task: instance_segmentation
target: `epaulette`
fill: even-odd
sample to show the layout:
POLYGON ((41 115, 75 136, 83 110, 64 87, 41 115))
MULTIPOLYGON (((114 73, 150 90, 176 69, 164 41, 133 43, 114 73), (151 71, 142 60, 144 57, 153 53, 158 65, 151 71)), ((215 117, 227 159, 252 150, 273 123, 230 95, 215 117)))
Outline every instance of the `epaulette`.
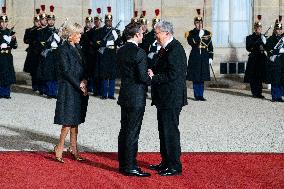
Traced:
POLYGON ((184 37, 187 39, 189 35, 189 31, 187 31, 186 33, 185 31, 184 37))
POLYGON ((207 30, 205 30, 205 35, 210 35, 208 36, 212 37, 212 32, 211 32, 207 30), (206 32, 207 32, 207 33, 206 34, 206 32))

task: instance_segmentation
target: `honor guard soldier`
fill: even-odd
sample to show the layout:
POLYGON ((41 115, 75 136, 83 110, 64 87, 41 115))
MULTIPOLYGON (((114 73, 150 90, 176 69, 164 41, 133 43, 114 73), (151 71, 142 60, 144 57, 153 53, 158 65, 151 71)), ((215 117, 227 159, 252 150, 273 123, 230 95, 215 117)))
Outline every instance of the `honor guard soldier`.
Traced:
POLYGON ((135 17, 131 18, 131 23, 135 23, 139 22, 138 13, 137 9, 135 12, 134 10, 134 16, 135 17))
POLYGON ((155 35, 154 27, 156 23, 160 21, 159 14, 160 13, 159 9, 156 9, 155 11, 155 15, 156 15, 152 20, 152 30, 146 34, 145 35, 143 39, 142 48, 146 51, 148 58, 148 68, 152 68, 153 65, 157 57, 157 55, 161 47, 157 42, 155 35))
POLYGON ((97 8, 96 10, 98 15, 94 16, 94 26, 88 33, 89 43, 90 47, 88 51, 90 58, 90 62, 89 62, 92 68, 91 69, 89 75, 90 73, 90 79, 94 82, 90 84, 92 84, 93 94, 95 96, 101 96, 102 94, 102 90, 100 76, 99 57, 99 53, 98 51, 100 46, 101 45, 97 42, 100 41, 99 37, 100 37, 99 33, 100 31, 102 19, 101 14, 101 8, 97 8))
POLYGON ((144 35, 148 33, 147 24, 148 24, 148 20, 146 18, 146 12, 147 11, 143 10, 141 15, 139 19, 139 23, 140 22, 142 26, 143 34, 144 35))
POLYGON ((102 19, 101 14, 101 8, 97 8, 97 10, 96 8, 97 14, 94 18, 94 24, 96 29, 100 28, 101 26, 102 19))
POLYGON ((43 69, 42 70, 43 80, 45 81, 46 85, 46 94, 48 98, 56 98, 57 94, 58 87, 57 78, 57 63, 58 59, 57 58, 56 51, 58 47, 60 44, 61 40, 58 34, 58 30, 55 27, 55 20, 56 20, 54 12, 54 7, 52 4, 50 7, 50 14, 47 15, 47 22, 48 24, 44 32, 48 38, 45 42, 44 49, 41 53, 43 57, 41 65, 43 69))
POLYGON ((121 45, 120 33, 121 32, 112 26, 113 16, 111 13, 111 7, 107 7, 108 11, 108 12, 105 16, 105 24, 103 28, 98 29, 98 39, 100 39, 96 42, 99 43, 100 47, 99 52, 100 52, 99 59, 99 76, 101 80, 102 91, 102 95, 101 99, 117 99, 114 97, 115 87, 115 80, 117 76, 117 74, 116 51, 119 45, 121 45))
POLYGON ((283 94, 284 78, 284 41, 281 20, 282 22, 282 16, 279 16, 279 19, 276 20, 273 33, 267 40, 266 46, 268 54, 269 60, 267 74, 267 82, 271 84, 271 88, 272 102, 284 102, 282 98, 283 94))
POLYGON ((266 71, 265 68, 267 61, 267 57, 265 53, 266 36, 260 32, 262 32, 261 14, 257 16, 258 20, 254 23, 254 32, 253 34, 246 37, 246 48, 248 52, 250 52, 247 64, 245 73, 244 82, 250 83, 251 92, 254 98, 259 98, 263 99, 264 97, 262 94, 262 84, 265 80, 266 71))
POLYGON ((39 16, 40 20, 41 27, 37 30, 36 35, 36 44, 38 48, 38 52, 40 52, 37 54, 39 61, 38 67, 35 69, 37 69, 36 78, 38 85, 38 90, 40 95, 46 94, 46 91, 47 89, 44 76, 42 72, 43 72, 43 62, 44 62, 43 58, 42 53, 45 48, 45 44, 49 37, 49 34, 48 34, 46 29, 45 29, 47 26, 47 15, 45 12, 45 5, 41 5, 41 12, 39 16))
POLYGON ((91 73, 93 72, 93 61, 92 57, 90 53, 91 50, 90 45, 89 33, 94 26, 94 20, 91 14, 92 14, 92 9, 88 9, 88 15, 85 19, 85 23, 84 32, 81 37, 80 44, 82 48, 83 57, 84 57, 87 66, 88 78, 88 92, 93 92, 93 81, 91 77, 91 73))
POLYGON ((17 43, 15 33, 13 30, 13 27, 10 29, 7 28, 8 24, 8 17, 6 13, 6 7, 2 7, 2 13, 0 16, 0 98, 3 98, 10 99, 10 85, 16 83, 16 81, 15 72, 13 64, 13 57, 11 53, 11 49, 16 49, 17 47, 17 43))
POLYGON ((193 87, 195 100, 200 101, 207 101, 203 96, 204 92, 204 81, 210 81, 210 71, 209 67, 213 61, 213 47, 211 37, 212 39, 212 33, 207 30, 203 29, 203 20, 200 14, 200 9, 197 9, 197 15, 194 19, 194 23, 195 27, 192 31, 187 32, 185 36, 189 44, 192 48, 191 52, 189 56, 187 71, 187 80, 193 81, 193 87))
POLYGON ((26 50, 27 54, 26 59, 24 65, 24 72, 30 73, 32 82, 32 87, 33 91, 37 91, 38 90, 38 86, 36 78, 36 74, 39 61, 39 57, 38 54, 39 54, 37 45, 36 44, 36 35, 37 31, 40 27, 40 19, 39 15, 40 13, 40 9, 36 9, 36 16, 33 18, 34 26, 25 30, 24 39, 24 43, 29 45, 27 49, 26 50))
POLYGON ((146 16, 146 11, 144 11, 146 10, 142 11, 141 15, 138 21, 141 25, 142 26, 143 34, 143 38, 142 43, 139 44, 139 47, 145 50, 146 52, 145 48, 144 39, 145 41, 145 36, 148 32, 147 25, 148 21, 145 16, 146 16))

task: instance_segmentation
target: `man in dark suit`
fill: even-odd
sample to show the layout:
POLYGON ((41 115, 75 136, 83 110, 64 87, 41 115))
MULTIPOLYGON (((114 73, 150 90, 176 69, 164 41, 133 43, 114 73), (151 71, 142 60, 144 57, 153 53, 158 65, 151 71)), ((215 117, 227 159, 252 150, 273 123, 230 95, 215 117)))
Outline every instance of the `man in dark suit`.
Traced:
POLYGON ((125 27, 124 35, 128 41, 119 49, 117 54, 118 58, 118 64, 121 75, 121 85, 119 94, 118 103, 121 107, 121 127, 118 139, 118 148, 119 170, 123 175, 132 176, 147 177, 151 174, 143 172, 138 166, 136 159, 138 148, 138 140, 141 127, 146 104, 146 91, 147 87, 151 82, 151 74, 147 75, 147 57, 145 51, 137 46, 142 42, 143 34, 141 24, 137 23, 131 23, 125 27))
MULTIPOLYGON (((180 133, 178 128, 179 122, 179 116, 183 106, 187 105, 186 71, 186 61, 187 61, 185 52, 181 44, 173 36, 173 26, 170 22, 164 21, 160 21, 155 26, 155 33, 157 41, 162 47, 158 54, 158 58, 152 69, 154 74, 152 78, 152 105, 155 105, 157 109, 157 115, 160 145, 160 152, 162 159, 161 163, 158 165, 150 165, 149 169, 157 170, 160 176, 172 176, 181 174, 182 170, 182 165, 180 159, 181 154, 180 139, 180 133)), ((151 74, 151 70, 148 70, 149 74, 151 74)))

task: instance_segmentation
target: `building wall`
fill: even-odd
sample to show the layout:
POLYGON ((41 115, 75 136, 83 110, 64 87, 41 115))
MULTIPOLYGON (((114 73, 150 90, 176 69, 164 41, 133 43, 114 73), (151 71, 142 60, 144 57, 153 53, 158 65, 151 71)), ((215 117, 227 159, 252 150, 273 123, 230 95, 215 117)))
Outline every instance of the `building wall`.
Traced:
MULTIPOLYGON (((34 10, 42 4, 46 4, 47 12, 51 3, 54 5, 57 18, 57 26, 59 26, 67 16, 71 20, 82 24, 86 15, 85 13, 87 9, 91 7, 92 0, 10 0, 6 0, 8 14, 11 20, 11 26, 16 23, 15 30, 16 31, 19 44, 19 48, 14 51, 15 66, 17 71, 22 71, 25 57, 25 51, 26 46, 22 41, 24 33, 24 29, 32 26, 32 19, 34 15, 34 10)), ((154 16, 154 10, 158 7, 161 11, 161 18, 173 22, 175 29, 175 36, 183 45, 188 55, 191 50, 184 37, 185 32, 194 28, 193 19, 196 15, 196 8, 205 9, 204 24, 205 28, 212 31, 212 0, 132 0, 140 15, 142 10, 147 10, 146 16, 149 21, 148 29, 151 29, 151 20, 154 16)), ((274 22, 278 15, 283 13, 283 4, 282 0, 252 0, 252 15, 262 14, 263 30, 265 31, 269 26, 274 24, 274 22)), ((214 48, 215 54, 213 67, 217 75, 219 75, 220 66, 220 62, 227 62, 246 61, 248 54, 244 47, 232 47, 228 48, 214 48)), ((252 19, 252 23, 255 21, 255 15, 252 19)), ((271 35, 272 28, 269 33, 271 35)))

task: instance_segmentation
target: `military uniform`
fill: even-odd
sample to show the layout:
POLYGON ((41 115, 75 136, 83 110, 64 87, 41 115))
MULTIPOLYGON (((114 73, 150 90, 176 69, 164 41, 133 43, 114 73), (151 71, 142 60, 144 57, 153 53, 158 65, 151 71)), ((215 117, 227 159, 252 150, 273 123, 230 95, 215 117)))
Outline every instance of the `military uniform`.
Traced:
POLYGON ((45 85, 46 86, 45 91, 44 93, 50 98, 56 98, 57 94, 58 87, 57 78, 58 66, 57 62, 58 60, 56 54, 57 49, 61 42, 61 40, 57 33, 58 33, 58 31, 51 22, 50 20, 55 21, 55 16, 53 12, 54 8, 51 4, 50 9, 50 14, 46 16, 49 23, 48 26, 42 29, 42 35, 40 40, 42 41, 44 45, 41 54, 41 60, 39 68, 39 76, 41 80, 45 85))
MULTIPOLYGON (((115 80, 118 75, 117 66, 117 62, 116 51, 117 49, 122 43, 120 35, 120 31, 112 27, 105 24, 105 26, 101 28, 98 29, 97 34, 98 35, 96 43, 100 45, 99 52, 100 50, 99 59, 99 77, 101 81, 102 91, 102 99, 108 99, 106 98, 115 99, 114 95, 115 87, 115 80), (106 40, 104 40, 104 37, 108 34, 109 32, 109 34, 106 40)), ((106 23, 113 20, 112 19, 111 10, 112 9, 108 8, 108 13, 105 17, 105 19, 106 23)))
MULTIPOLYGON (((264 50, 265 46, 266 40, 265 36, 256 32, 253 33, 253 34, 246 37, 246 50, 250 52, 249 56, 245 73, 244 82, 246 82, 250 83, 251 90, 253 97, 258 98, 265 98, 262 94, 262 82, 265 82, 266 73, 265 72, 265 68, 267 61, 267 57, 264 50)), ((262 27, 260 20, 261 20, 261 15, 257 15, 259 20, 254 24, 255 31, 256 30, 261 27, 262 27)))
POLYGON ((44 58, 42 55, 42 53, 45 48, 45 44, 49 37, 50 37, 45 28, 47 27, 47 15, 45 12, 45 5, 41 5, 41 12, 39 16, 41 25, 39 29, 36 30, 35 39, 36 37, 35 44, 38 50, 36 54, 34 55, 36 56, 38 60, 38 64, 36 68, 34 68, 36 71, 34 78, 36 80, 37 86, 37 90, 39 91, 40 95, 46 94, 47 88, 45 80, 43 73, 44 65, 43 66, 44 58))
POLYGON ((280 20, 276 20, 274 28, 274 32, 272 36, 267 39, 266 48, 266 49, 268 53, 269 60, 267 72, 267 82, 272 84, 271 85, 271 89, 272 101, 275 102, 284 102, 282 98, 283 94, 284 78, 284 50, 283 46, 284 40, 283 34, 278 34, 277 35, 276 30, 282 30, 281 18, 278 19, 280 20), (277 46, 277 44, 281 44, 282 42, 282 45, 277 46))
MULTIPOLYGON (((17 47, 17 41, 15 35, 14 37, 15 32, 11 29, 5 28, 1 28, 0 26, 0 98, 11 98, 10 95, 10 85, 16 83, 16 81, 15 72, 13 64, 13 57, 10 50, 18 48, 17 47)), ((6 7, 2 7, 2 14, 0 17, 0 22, 4 22, 6 23, 8 22, 8 18, 6 14, 6 7)))
POLYGON ((157 42, 155 35, 154 27, 156 23, 160 21, 159 14, 159 9, 156 9, 155 12, 156 16, 152 19, 152 27, 153 29, 151 31, 144 35, 143 40, 140 46, 141 46, 142 50, 143 48, 147 54, 148 58, 147 59, 148 64, 148 68, 152 68, 154 64, 157 59, 158 55, 158 51, 159 51, 161 47, 157 42))
POLYGON ((38 54, 38 49, 36 45, 36 33, 39 28, 39 20, 40 18, 39 17, 40 9, 36 9, 37 16, 34 17, 34 26, 25 30, 24 39, 23 38, 24 43, 29 45, 27 49, 26 50, 27 54, 25 62, 23 71, 31 74, 32 80, 32 87, 35 92, 37 90, 37 86, 35 78, 36 69, 38 65, 38 56, 35 55, 38 54))
MULTIPOLYGON (((192 81, 193 81, 193 84, 194 96, 196 100, 205 101, 204 96, 203 98, 204 90, 204 81, 209 81, 210 79, 210 71, 209 64, 211 64, 213 59, 213 55, 212 34, 207 30, 205 30, 196 28, 186 33, 186 36, 188 43, 192 48, 190 55, 189 55, 187 71, 187 80, 192 81)), ((202 24, 202 19, 200 16, 196 17, 195 16, 194 23, 198 22, 202 24)))

